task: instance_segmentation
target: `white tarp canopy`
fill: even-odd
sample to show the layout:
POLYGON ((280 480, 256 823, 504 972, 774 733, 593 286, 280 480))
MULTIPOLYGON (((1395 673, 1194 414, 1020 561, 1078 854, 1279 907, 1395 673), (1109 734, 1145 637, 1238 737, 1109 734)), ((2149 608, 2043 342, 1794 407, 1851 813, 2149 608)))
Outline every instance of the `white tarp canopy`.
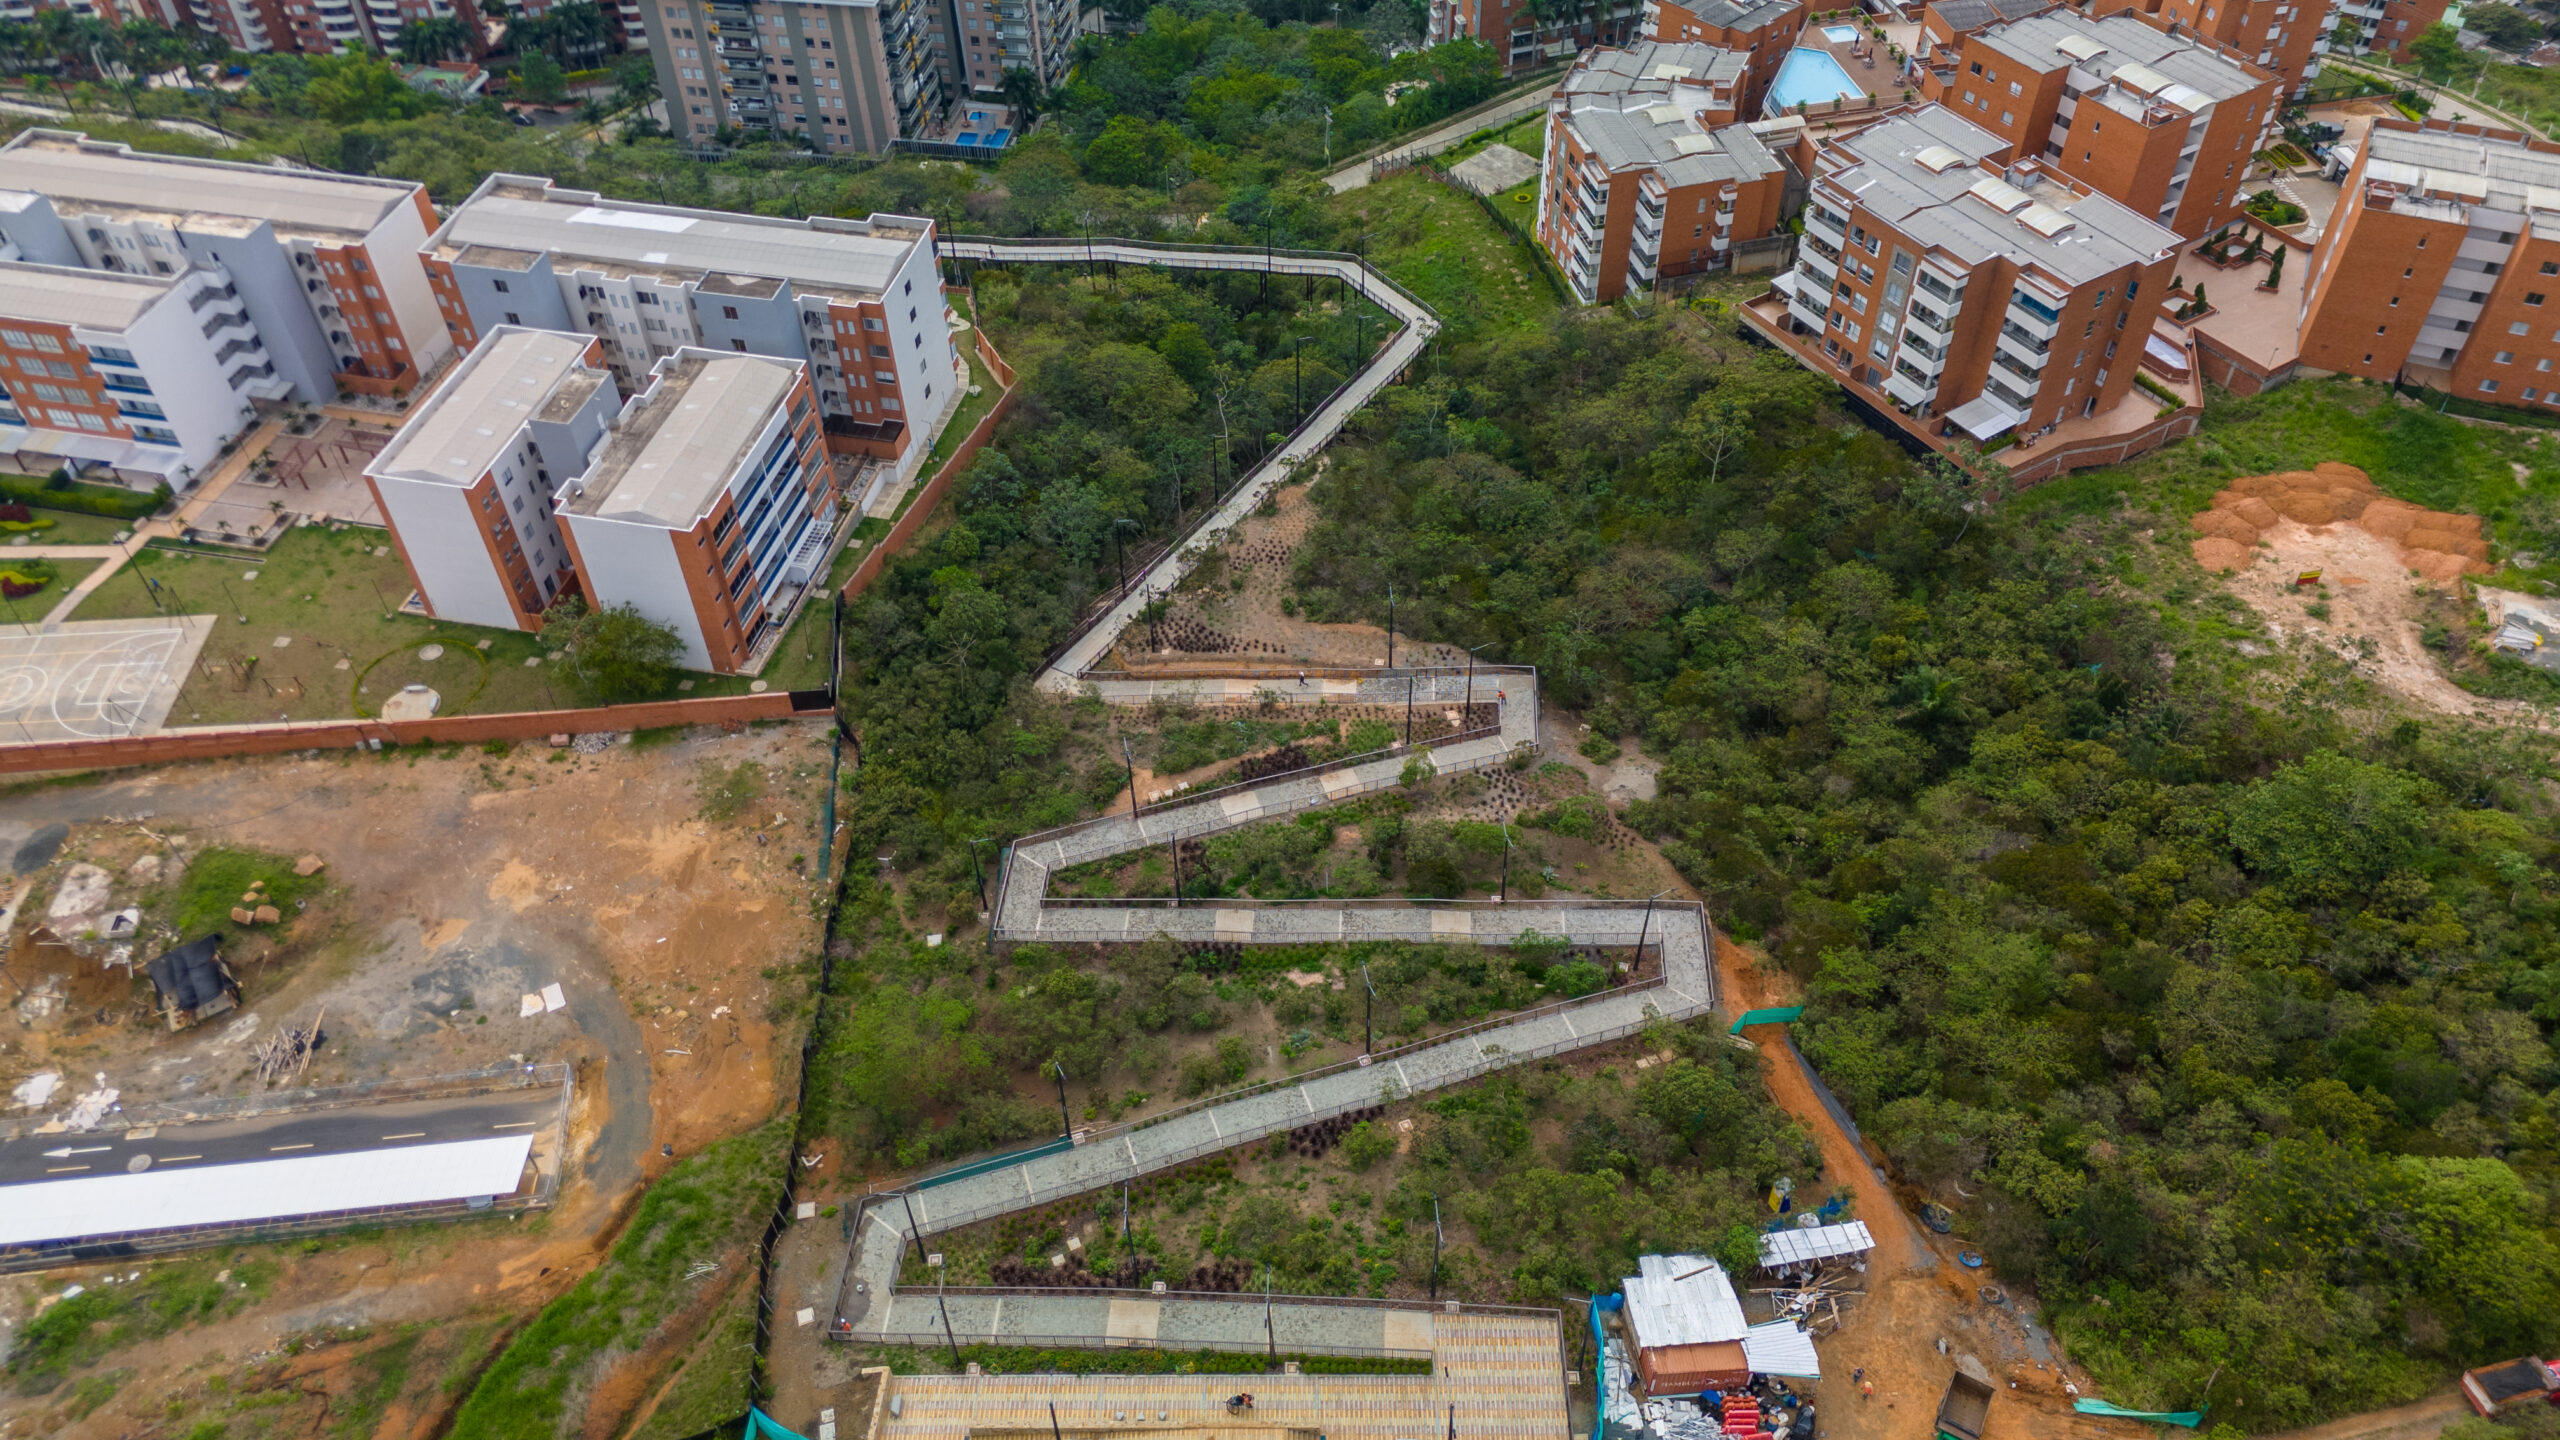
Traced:
POLYGON ((1949 412, 1946 417, 1978 440, 1988 441, 2010 430, 2026 419, 2026 414, 2007 406, 1987 391, 1949 412))
POLYGON ((1751 1327, 1742 1339, 1749 1367, 1753 1373, 1787 1378, 1820 1379, 1821 1371, 1813 1338, 1793 1320, 1780 1320, 1751 1327))
POLYGON ((1760 1236, 1760 1265, 1771 1268, 1812 1262, 1843 1255, 1862 1253, 1876 1248, 1869 1228, 1864 1221, 1852 1221, 1844 1224, 1781 1230, 1760 1236))
POLYGON ((175 1228, 281 1219, 311 1214, 508 1195, 517 1189, 534 1137, 523 1135, 202 1167, 178 1165, 135 1173, 91 1176, 0 1188, 0 1244, 27 1244, 175 1228))

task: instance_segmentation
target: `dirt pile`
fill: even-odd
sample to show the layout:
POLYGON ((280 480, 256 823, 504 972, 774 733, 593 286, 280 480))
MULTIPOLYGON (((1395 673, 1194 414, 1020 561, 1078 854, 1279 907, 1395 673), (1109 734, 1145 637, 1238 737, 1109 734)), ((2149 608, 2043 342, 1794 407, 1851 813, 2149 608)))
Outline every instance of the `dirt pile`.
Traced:
POLYGON ((2447 581, 2492 570, 2480 516, 2434 511, 2382 495, 2361 468, 2327 461, 2311 469, 2238 478, 2211 499, 2212 508, 2192 518, 2199 537, 2191 546, 2197 562, 2210 571, 2246 570, 2262 536, 2284 518, 2315 527, 2348 522, 2393 545, 2404 567, 2431 581, 2447 581))

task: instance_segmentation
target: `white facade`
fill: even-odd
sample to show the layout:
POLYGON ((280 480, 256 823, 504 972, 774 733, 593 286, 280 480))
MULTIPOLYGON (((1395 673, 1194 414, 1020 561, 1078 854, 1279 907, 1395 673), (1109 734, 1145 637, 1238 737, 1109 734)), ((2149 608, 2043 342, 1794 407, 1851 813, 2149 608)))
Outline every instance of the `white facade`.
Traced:
POLYGON ((257 365, 252 357, 221 358, 239 329, 225 319, 230 301, 211 277, 192 272, 173 277, 114 275, 62 267, 0 261, 0 452, 14 456, 14 468, 31 473, 102 470, 114 481, 140 486, 163 482, 182 492, 193 485, 251 420, 257 365))

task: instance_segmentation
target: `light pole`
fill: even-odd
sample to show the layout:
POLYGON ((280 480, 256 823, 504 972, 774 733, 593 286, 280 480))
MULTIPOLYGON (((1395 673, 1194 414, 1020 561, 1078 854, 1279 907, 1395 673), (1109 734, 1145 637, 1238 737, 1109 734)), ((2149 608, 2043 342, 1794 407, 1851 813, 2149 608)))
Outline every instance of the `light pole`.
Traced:
POLYGON ((1371 1054, 1374 1048, 1374 1008, 1376 996, 1368 965, 1364 960, 1361 969, 1366 999, 1364 1010, 1364 1056, 1371 1054))
POLYGON ((1667 890, 1648 897, 1635 954, 1634 964, 1640 966, 1642 962, 1642 955, 1649 932, 1649 920, 1655 904, 1662 895, 1671 893, 1667 890))
POLYGON ((1437 1294, 1437 1281, 1443 1244, 1443 1230, 1439 1205, 1439 1197, 1435 1194, 1433 1198, 1434 1226, 1434 1248, 1429 1283, 1429 1298, 1436 1302, 1437 1294))
POLYGON ((1125 563, 1125 543, 1121 533, 1124 527, 1134 527, 1136 522, 1129 517, 1115 517, 1112 532, 1119 579, 1119 598, 1126 599, 1128 592, 1128 580, 1125 563))
POLYGON ((981 915, 987 912, 988 906, 983 872, 979 861, 977 847, 988 842, 989 837, 980 837, 969 841, 969 852, 976 883, 981 915))
POLYGON ((1514 847, 1508 835, 1507 822, 1502 824, 1502 830, 1505 846, 1500 888, 1497 893, 1497 900, 1507 902, 1507 894, 1508 872, 1514 847))
POLYGON ((1047 1067, 1057 1083, 1063 1128, 1062 1137, 1072 1140, 1073 1126, 1069 1109, 1062 1062, 1053 1056, 1047 1067))
POLYGON ((946 1336, 946 1340, 950 1347, 955 1372, 963 1368, 960 1356, 948 1317, 945 1284, 947 1269, 943 1263, 944 1257, 938 1252, 927 1257, 927 1264, 935 1270, 937 1283, 937 1302, 946 1336))
POLYGON ((1414 676, 1408 673, 1408 691, 1406 704, 1405 729, 1405 743, 1409 748, 1413 739, 1413 720, 1414 676))
POLYGON ((1473 701, 1473 685, 1478 655, 1481 649, 1489 647, 1493 642, 1485 642, 1477 646, 1468 648, 1470 659, 1467 678, 1464 706, 1471 708, 1473 701))
POLYGON ((1389 588, 1389 624, 1387 630, 1387 667, 1392 670, 1394 662, 1394 649, 1396 629, 1396 596, 1392 581, 1389 588))

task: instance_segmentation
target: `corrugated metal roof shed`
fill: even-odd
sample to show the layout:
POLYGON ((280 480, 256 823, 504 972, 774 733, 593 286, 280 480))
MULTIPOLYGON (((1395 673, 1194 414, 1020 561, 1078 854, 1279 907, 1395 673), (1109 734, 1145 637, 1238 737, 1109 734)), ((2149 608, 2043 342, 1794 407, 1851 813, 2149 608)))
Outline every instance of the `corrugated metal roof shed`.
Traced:
POLYGON ((1813 1338, 1792 1320, 1779 1320, 1750 1328, 1744 1337, 1743 1344, 1750 1368, 1754 1373, 1792 1378, 1819 1379, 1822 1372, 1813 1338))
POLYGON ((1741 1340, 1749 1328, 1730 1278, 1713 1258, 1695 1255, 1648 1256, 1639 1257, 1640 1274, 1624 1281, 1626 1319, 1640 1347, 1657 1347, 1741 1340))
POLYGON ((1783 1230, 1762 1235, 1760 1239, 1760 1263, 1767 1267, 1806 1263, 1848 1254, 1862 1253, 1874 1249, 1874 1240, 1867 1224, 1862 1221, 1851 1221, 1844 1224, 1783 1230))

